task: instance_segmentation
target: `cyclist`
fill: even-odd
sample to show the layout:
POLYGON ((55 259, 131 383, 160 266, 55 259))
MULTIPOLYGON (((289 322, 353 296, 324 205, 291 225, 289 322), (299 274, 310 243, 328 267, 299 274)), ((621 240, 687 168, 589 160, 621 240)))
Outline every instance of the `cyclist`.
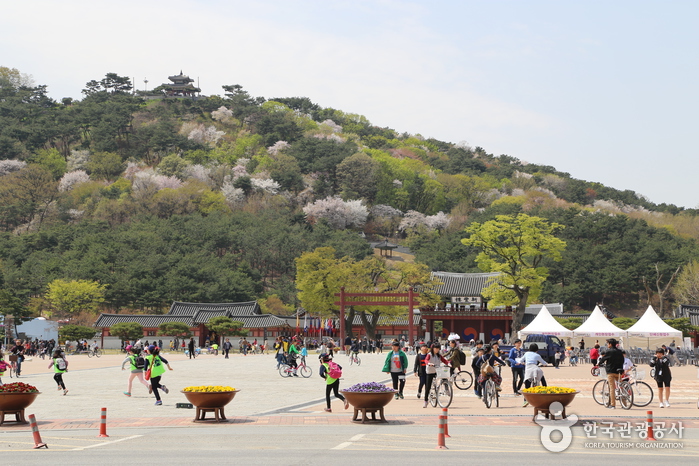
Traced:
POLYGON ((289 349, 287 357, 287 362, 289 366, 293 369, 293 376, 298 377, 297 371, 298 367, 296 360, 300 353, 297 346, 297 342, 293 342, 289 345, 289 349))
POLYGON ((624 360, 624 356, 621 351, 617 348, 618 343, 616 339, 611 338, 607 340, 607 351, 602 355, 598 361, 600 365, 604 363, 607 374, 607 378, 609 385, 610 394, 609 398, 610 402, 609 409, 615 409, 616 405, 616 395, 615 397, 617 382, 621 380, 619 371, 623 371, 624 360))
POLYGON ((354 339, 350 347, 351 358, 355 358, 357 357, 359 352, 360 346, 358 339, 354 339))
POLYGON ((450 375, 461 370, 461 362, 465 357, 462 358, 462 352, 460 348, 459 335, 453 333, 448 336, 448 347, 445 356, 451 366, 450 375))
POLYGON ((492 378, 496 385, 496 390, 501 392, 501 387, 500 387, 502 380, 501 376, 491 369, 496 363, 502 366, 506 365, 504 361, 492 353, 492 348, 490 345, 486 345, 478 350, 478 357, 476 363, 478 377, 477 380, 479 386, 479 390, 481 394, 485 383, 488 378, 492 378))
POLYGON ((438 343, 434 343, 430 349, 429 353, 425 356, 426 376, 425 400, 422 408, 427 408, 429 396, 433 382, 437 374, 437 368, 443 364, 449 366, 449 361, 440 354, 441 347, 438 343))

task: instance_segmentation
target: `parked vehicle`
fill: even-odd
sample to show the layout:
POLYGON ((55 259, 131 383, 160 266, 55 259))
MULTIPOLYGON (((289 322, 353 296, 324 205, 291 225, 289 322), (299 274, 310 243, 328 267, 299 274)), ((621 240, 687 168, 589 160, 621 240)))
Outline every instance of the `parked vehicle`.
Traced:
MULTIPOLYGON (((556 336, 540 334, 531 334, 526 337, 526 339, 521 347, 526 351, 532 343, 536 343, 539 348, 538 352, 544 360, 550 364, 554 364, 554 358, 556 351, 560 351, 563 353, 565 349, 564 343, 556 336)), ((506 357, 513 346, 500 345, 500 352, 506 357)))

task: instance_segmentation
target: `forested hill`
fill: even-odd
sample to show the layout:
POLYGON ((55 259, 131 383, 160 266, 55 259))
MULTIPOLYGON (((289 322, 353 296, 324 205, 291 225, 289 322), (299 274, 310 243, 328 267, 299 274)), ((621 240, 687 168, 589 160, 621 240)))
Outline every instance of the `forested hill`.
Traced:
MULTIPOLYGON (((105 285, 105 308, 162 310, 173 300, 210 302, 275 297, 289 309, 296 304, 294 258, 319 246, 334 246, 340 255, 362 258, 371 251, 358 232, 372 238, 390 237, 411 247, 418 259, 434 269, 457 272, 475 271, 474 252, 459 243, 466 225, 502 214, 528 212, 567 225, 562 234, 568 245, 563 262, 553 264, 541 299, 589 309, 597 302, 628 308, 656 295, 675 270, 697 257, 698 212, 663 204, 657 205, 635 193, 576 179, 551 167, 522 162, 512 156, 488 154, 487 149, 445 142, 374 126, 363 116, 319 106, 306 97, 266 98, 252 96, 239 85, 223 86, 224 95, 195 99, 133 94, 130 79, 112 73, 86 84, 83 99, 57 102, 47 97, 47 86, 29 83, 15 70, 0 67, 0 232, 0 307, 22 306, 38 313, 47 305, 43 295, 53 280, 93 280, 105 285)), ((668 289, 666 298, 683 296, 668 289)))

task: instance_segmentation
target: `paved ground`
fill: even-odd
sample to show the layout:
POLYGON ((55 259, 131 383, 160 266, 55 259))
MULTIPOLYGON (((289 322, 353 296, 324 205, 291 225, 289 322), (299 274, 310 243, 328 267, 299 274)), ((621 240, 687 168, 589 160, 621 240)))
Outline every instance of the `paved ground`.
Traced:
MULTIPOLYGON (((83 450, 87 448, 124 448, 141 436, 175 427, 188 427, 182 432, 192 432, 192 428, 207 432, 230 432, 238 436, 244 433, 265 438, 267 433, 291 427, 300 435, 328 435, 332 432, 345 432, 331 448, 344 445, 341 449, 384 450, 380 440, 393 442, 389 450, 397 448, 433 449, 435 444, 439 409, 422 407, 424 403, 416 398, 417 378, 409 376, 404 400, 392 401, 386 408, 387 425, 356 425, 349 422, 351 413, 343 410, 339 400, 333 400, 333 413, 324 413, 324 382, 318 377, 316 355, 309 356, 309 362, 314 372, 311 378, 281 378, 275 368, 276 362, 271 355, 232 356, 229 360, 206 354, 192 361, 179 354, 167 354, 173 369, 162 376, 171 393, 163 396, 164 406, 154 406, 154 399, 143 386, 134 384, 133 397, 123 396, 129 371, 120 371, 122 357, 114 355, 89 359, 85 356, 70 356, 70 370, 64 378, 70 391, 66 397, 57 391, 47 361, 36 359, 25 363, 21 381, 35 385, 43 392, 26 412, 36 415, 40 430, 58 448, 83 450), (175 408, 175 403, 187 401, 179 391, 187 385, 229 385, 242 390, 225 410, 230 422, 218 424, 193 424, 194 410, 175 408), (109 440, 96 440, 101 407, 107 407, 109 440)), ((682 423, 684 427, 685 446, 673 454, 696 453, 699 422, 697 371, 694 367, 674 368, 672 408, 660 409, 655 401, 649 407, 610 411, 596 404, 591 396, 591 389, 596 380, 589 375, 589 366, 569 367, 545 369, 548 384, 578 388, 581 392, 567 411, 580 417, 571 452, 583 449, 587 438, 580 426, 584 421, 642 423, 648 409, 653 409, 655 422, 682 423)), ((510 452, 534 448, 543 451, 537 435, 541 428, 532 422, 532 408, 522 408, 522 398, 512 395, 510 372, 505 370, 500 408, 487 409, 470 391, 457 391, 449 413, 449 425, 453 438, 448 440, 453 449, 475 450, 504 435, 511 439, 512 428, 527 433, 516 438, 514 443, 520 447, 505 449, 510 452), (484 429, 496 430, 495 436, 478 437, 484 429)), ((345 368, 341 388, 359 382, 386 381, 387 377, 381 371, 385 355, 362 354, 362 366, 350 366, 345 356, 335 358, 345 368)), ((28 426, 6 423, 0 427, 0 451, 10 452, 27 449, 32 443, 28 426)), ((5 375, 3 382, 15 381, 5 375)), ((304 448, 293 444, 289 448, 304 448)))

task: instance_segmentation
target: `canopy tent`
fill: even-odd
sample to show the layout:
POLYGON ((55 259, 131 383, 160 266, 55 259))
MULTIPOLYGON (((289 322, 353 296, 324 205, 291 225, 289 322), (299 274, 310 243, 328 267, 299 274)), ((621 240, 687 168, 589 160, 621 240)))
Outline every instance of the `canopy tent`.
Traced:
POLYGON ((626 331, 617 327, 607 319, 597 305, 586 321, 572 332, 576 336, 606 338, 626 336, 626 331))
POLYGON ((573 335, 572 331, 567 329, 555 319, 544 305, 532 322, 523 329, 518 332, 519 338, 532 334, 539 334, 556 336, 561 337, 569 337, 573 335))
POLYGON ((651 343, 656 347, 662 344, 669 344, 672 339, 682 339, 682 332, 671 327, 660 318, 650 305, 642 316, 633 326, 626 330, 629 337, 629 344, 636 346, 645 343, 647 348, 651 348, 651 343))

